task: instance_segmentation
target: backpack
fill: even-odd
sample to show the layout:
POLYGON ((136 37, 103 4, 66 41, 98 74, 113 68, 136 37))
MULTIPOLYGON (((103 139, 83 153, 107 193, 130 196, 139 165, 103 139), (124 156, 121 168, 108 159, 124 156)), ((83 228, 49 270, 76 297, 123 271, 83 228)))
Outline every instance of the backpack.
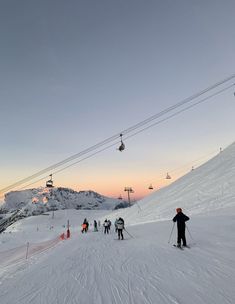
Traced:
POLYGON ((124 229, 124 225, 123 221, 119 220, 118 222, 117 220, 116 226, 117 224, 117 229, 124 229))

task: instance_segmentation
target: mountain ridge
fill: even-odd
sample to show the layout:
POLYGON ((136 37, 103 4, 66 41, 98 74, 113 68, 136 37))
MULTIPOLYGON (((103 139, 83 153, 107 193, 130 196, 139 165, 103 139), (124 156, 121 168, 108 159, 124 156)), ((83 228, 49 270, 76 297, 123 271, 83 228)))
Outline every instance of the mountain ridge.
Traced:
POLYGON ((18 210, 20 209, 22 214, 26 216, 36 215, 55 210, 71 209, 92 210, 112 210, 116 208, 128 206, 127 202, 112 198, 107 197, 100 194, 94 191, 90 190, 86 191, 84 190, 80 191, 76 191, 70 188, 58 187, 49 188, 47 187, 36 188, 23 190, 19 191, 13 191, 6 193, 5 198, 5 202, 2 206, 2 210, 9 211, 18 210))

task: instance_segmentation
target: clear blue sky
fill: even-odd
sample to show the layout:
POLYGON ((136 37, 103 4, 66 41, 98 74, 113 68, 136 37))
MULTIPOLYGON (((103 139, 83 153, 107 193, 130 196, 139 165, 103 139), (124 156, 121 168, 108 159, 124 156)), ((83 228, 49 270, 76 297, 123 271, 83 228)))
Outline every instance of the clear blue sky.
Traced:
MULTIPOLYGON (((0 188, 7 186, 67 157, 85 149, 108 137, 117 133, 228 76, 235 72, 234 58, 235 50, 234 34, 235 22, 235 2, 229 0, 223 1, 181 0, 177 1, 101 0, 68 1, 54 0, 39 1, 29 0, 1 0, 0 5, 0 115, 1 137, 0 162, 0 188)), ((54 177, 57 186, 66 186, 82 190, 91 189, 107 195, 125 195, 122 190, 126 186, 133 186, 136 198, 147 193, 149 182, 158 187, 162 184, 159 180, 164 173, 227 145, 234 141, 235 127, 235 99, 232 91, 219 96, 214 101, 203 104, 139 135, 126 142, 127 149, 121 154, 113 148, 54 177)))

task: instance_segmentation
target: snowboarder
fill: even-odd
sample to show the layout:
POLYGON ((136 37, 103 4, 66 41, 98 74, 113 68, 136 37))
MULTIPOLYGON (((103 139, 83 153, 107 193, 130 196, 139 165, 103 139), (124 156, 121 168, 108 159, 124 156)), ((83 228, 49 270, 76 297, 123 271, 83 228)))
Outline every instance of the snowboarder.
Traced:
POLYGON ((184 214, 183 213, 181 208, 177 208, 176 211, 177 213, 173 219, 173 222, 177 222, 178 235, 177 236, 177 247, 181 247, 181 239, 183 243, 183 247, 185 247, 187 246, 185 234, 185 226, 186 228, 185 222, 189 220, 189 217, 184 214))
POLYGON ((123 229, 125 229, 124 226, 124 220, 120 217, 117 221, 116 223, 117 227, 118 237, 119 241, 121 239, 123 240, 124 239, 123 234, 123 229))

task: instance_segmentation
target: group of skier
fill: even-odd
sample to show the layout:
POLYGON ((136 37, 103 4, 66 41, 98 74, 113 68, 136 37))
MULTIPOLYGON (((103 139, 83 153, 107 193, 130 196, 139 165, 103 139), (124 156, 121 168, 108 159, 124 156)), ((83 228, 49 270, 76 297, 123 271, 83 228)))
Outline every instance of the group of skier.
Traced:
MULTIPOLYGON (((118 237, 119 241, 121 238, 123 241, 124 237, 123 234, 123 230, 125 229, 124 225, 124 221, 123 218, 119 217, 121 218, 116 219, 114 223, 115 228, 115 232, 118 233, 118 237)), ((105 220, 103 225, 104 227, 104 233, 107 234, 110 232, 111 226, 111 221, 106 219, 105 220)))
MULTIPOLYGON (((125 229, 124 225, 124 221, 123 218, 119 217, 121 218, 116 219, 114 224, 115 228, 115 232, 118 233, 118 237, 119 241, 120 239, 124 240, 123 231, 125 229)), ((109 234, 111 229, 111 226, 112 224, 110 220, 105 219, 104 223, 103 224, 104 230, 104 234, 109 234)), ((86 218, 85 218, 82 225, 82 229, 81 231, 82 233, 86 233, 87 232, 89 227, 89 223, 86 218)), ((98 231, 98 224, 100 227, 100 221, 96 222, 98 221, 94 220, 94 232, 98 231)))
MULTIPOLYGON (((177 213, 172 220, 175 224, 177 221, 177 247, 181 248, 181 241, 183 247, 188 247, 187 244, 185 234, 186 225, 185 222, 189 220, 189 217, 187 216, 183 213, 181 208, 176 208, 176 213, 177 213)), ((119 217, 120 218, 116 219, 114 224, 115 228, 115 232, 118 233, 118 239, 124 239, 123 232, 123 230, 125 230, 124 222, 123 218, 119 217)), ((104 234, 109 234, 110 232, 111 226, 112 224, 110 220, 105 219, 105 220, 103 224, 104 230, 104 234)), ((89 227, 89 224, 86 218, 85 218, 82 225, 82 233, 87 232, 89 227)), ((98 225, 96 220, 94 220, 94 231, 98 231, 98 225)), ((99 224, 100 226, 100 222, 99 220, 99 224)))

